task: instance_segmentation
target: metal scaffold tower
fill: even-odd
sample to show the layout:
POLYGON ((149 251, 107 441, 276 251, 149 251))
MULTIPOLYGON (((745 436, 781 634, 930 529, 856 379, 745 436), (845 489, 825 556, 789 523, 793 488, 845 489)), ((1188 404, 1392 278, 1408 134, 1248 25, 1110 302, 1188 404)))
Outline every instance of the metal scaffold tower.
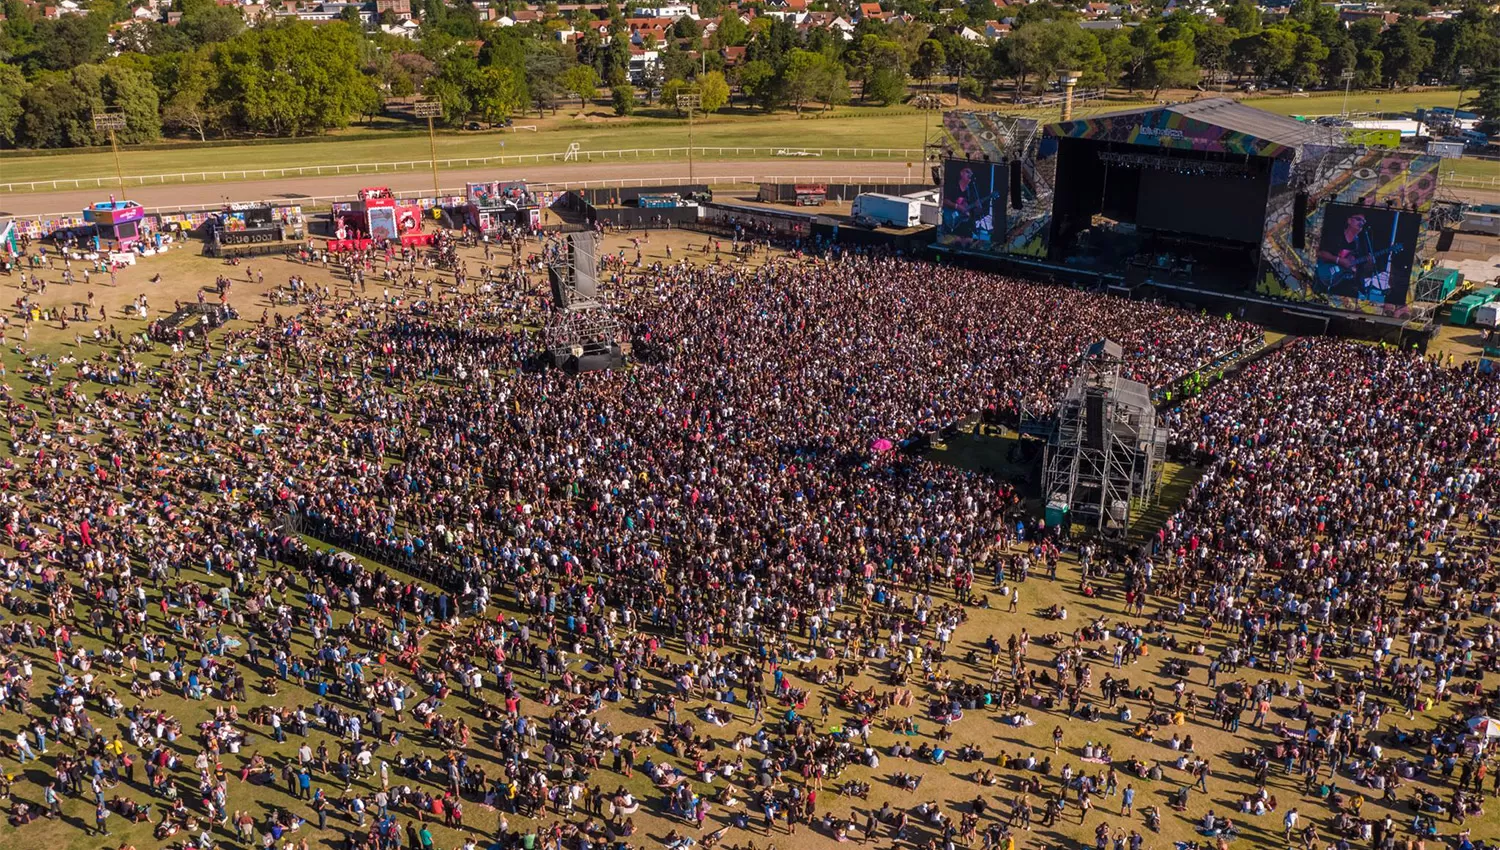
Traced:
POLYGON ((1061 401, 1054 428, 1048 440, 1044 464, 1043 495, 1048 501, 1049 513, 1067 511, 1075 522, 1081 522, 1107 536, 1123 536, 1128 527, 1132 505, 1153 499, 1159 489, 1167 432, 1158 422, 1148 387, 1143 383, 1122 377, 1123 351, 1117 343, 1105 339, 1090 346, 1077 363, 1076 376, 1061 401))

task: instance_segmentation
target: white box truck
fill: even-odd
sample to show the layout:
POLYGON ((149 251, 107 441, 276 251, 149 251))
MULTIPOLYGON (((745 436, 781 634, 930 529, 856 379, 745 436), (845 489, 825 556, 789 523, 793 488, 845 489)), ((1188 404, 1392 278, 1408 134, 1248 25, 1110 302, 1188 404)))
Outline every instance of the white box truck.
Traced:
POLYGON ((1478 307, 1474 314, 1474 322, 1475 326, 1494 328, 1500 325, 1500 302, 1491 302, 1478 307))
POLYGON ((851 215, 855 223, 871 227, 886 225, 899 228, 915 227, 921 224, 921 202, 910 198, 874 193, 862 193, 855 198, 851 210, 851 215))

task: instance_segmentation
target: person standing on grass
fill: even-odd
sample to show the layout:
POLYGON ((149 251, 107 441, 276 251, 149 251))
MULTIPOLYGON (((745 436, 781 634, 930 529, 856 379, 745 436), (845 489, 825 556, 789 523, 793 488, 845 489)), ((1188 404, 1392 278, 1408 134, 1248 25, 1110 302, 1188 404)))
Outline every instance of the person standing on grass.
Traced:
POLYGON ((60 797, 56 789, 56 781, 49 782, 44 790, 44 802, 47 809, 46 816, 50 819, 56 819, 61 817, 60 797))

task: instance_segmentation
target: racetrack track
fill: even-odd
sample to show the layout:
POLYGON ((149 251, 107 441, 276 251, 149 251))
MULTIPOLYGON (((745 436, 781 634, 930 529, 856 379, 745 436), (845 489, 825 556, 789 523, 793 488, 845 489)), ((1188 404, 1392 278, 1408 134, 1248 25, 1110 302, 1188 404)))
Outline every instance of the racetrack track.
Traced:
MULTIPOLYGON (((176 208, 218 204, 226 200, 286 200, 351 195, 362 187, 383 185, 402 192, 431 191, 430 171, 295 178, 132 188, 126 197, 150 208, 176 208)), ((591 163, 495 167, 439 172, 443 191, 459 195, 465 182, 501 179, 572 185, 599 185, 608 181, 687 181, 687 162, 656 161, 637 163, 591 163)), ((789 159, 698 162, 693 169, 696 181, 753 183, 774 178, 793 179, 846 178, 877 180, 902 179, 922 180, 921 167, 907 168, 904 162, 883 160, 789 159)), ((90 204, 111 195, 110 188, 0 195, 0 217, 22 217, 53 214, 75 215, 90 204)), ((1472 202, 1500 202, 1500 190, 1448 189, 1457 199, 1472 202)))
MULTIPOLYGON (((305 177, 212 184, 131 188, 126 197, 149 208, 168 208, 218 204, 227 198, 240 201, 292 199, 349 195, 366 186, 387 186, 397 191, 431 191, 431 172, 415 172, 317 177, 305 177)), ((688 181, 687 162, 660 162, 579 164, 483 168, 440 172, 443 192, 461 193, 464 182, 484 180, 525 180, 532 183, 599 184, 605 181, 632 180, 688 181)), ((742 178, 733 182, 755 182, 769 178, 811 178, 920 179, 921 168, 907 168, 905 162, 872 160, 779 159, 750 161, 711 161, 696 163, 693 172, 697 182, 742 178)), ((113 190, 111 188, 0 195, 0 216, 30 216, 55 213, 76 214, 93 202, 104 200, 113 190)))

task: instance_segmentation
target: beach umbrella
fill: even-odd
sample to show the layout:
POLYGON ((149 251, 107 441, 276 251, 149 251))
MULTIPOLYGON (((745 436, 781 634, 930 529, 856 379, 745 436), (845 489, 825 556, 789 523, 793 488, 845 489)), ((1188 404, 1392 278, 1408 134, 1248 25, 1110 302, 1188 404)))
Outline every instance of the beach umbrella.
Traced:
POLYGON ((1470 734, 1485 740, 1500 738, 1500 720, 1486 716, 1479 716, 1469 720, 1467 724, 1470 734))

